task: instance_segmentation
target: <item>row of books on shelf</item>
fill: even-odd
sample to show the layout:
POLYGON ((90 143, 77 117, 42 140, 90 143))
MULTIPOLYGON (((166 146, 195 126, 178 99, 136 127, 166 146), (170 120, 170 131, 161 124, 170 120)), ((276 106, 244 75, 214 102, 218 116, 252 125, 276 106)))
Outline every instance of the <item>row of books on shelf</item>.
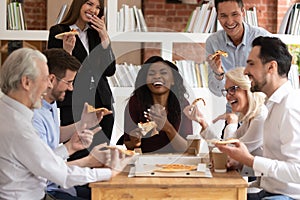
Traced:
POLYGON ((117 13, 117 31, 122 32, 147 32, 148 30, 142 10, 134 5, 133 7, 129 7, 129 5, 125 4, 123 4, 119 11, 117 13))
MULTIPOLYGON (((195 8, 191 14, 187 23, 185 30, 185 32, 198 33, 211 33, 221 29, 220 25, 217 22, 217 15, 216 8, 209 3, 205 3, 200 6, 195 8)), ((258 21, 257 16, 256 9, 257 8, 253 7, 245 11, 245 14, 244 21, 249 24, 254 26, 258 26, 258 21)))
MULTIPOLYGON (((179 72, 183 78, 185 83, 186 84, 190 87, 195 87, 193 88, 202 87, 208 87, 208 66, 206 62, 200 64, 195 62, 196 61, 188 60, 176 60, 178 61, 174 61, 177 66, 179 70, 179 72)), ((141 65, 136 65, 124 63, 122 64, 117 64, 116 69, 115 75, 107 78, 111 87, 134 87, 135 81, 138 73, 141 67, 141 65)))
POLYGON ((258 21, 257 16, 256 7, 252 7, 252 8, 247 9, 249 10, 245 10, 245 14, 244 21, 249 24, 254 26, 258 26, 258 21))
POLYGON ((114 75, 110 77, 108 77, 108 81, 111 87, 134 87, 134 85, 139 69, 140 71, 141 65, 136 65, 124 63, 122 64, 117 64, 116 67, 116 71, 114 75))
POLYGON ((207 62, 199 63, 194 62, 196 61, 190 60, 176 60, 175 63, 179 70, 179 71, 187 85, 194 88, 201 87, 208 87, 208 66, 207 62))
POLYGON ((278 33, 281 34, 285 34, 300 35, 300 3, 296 3, 292 5, 291 5, 285 15, 283 19, 278 33))
POLYGON ((18 1, 10 1, 7 5, 7 28, 10 30, 25 30, 27 29, 25 20, 23 7, 22 3, 16 2, 18 1))
POLYGON ((204 4, 200 5, 202 6, 196 7, 193 11, 190 16, 187 24, 185 30, 185 32, 199 33, 210 33, 215 31, 215 27, 216 23, 217 15, 215 7, 208 3, 204 4))

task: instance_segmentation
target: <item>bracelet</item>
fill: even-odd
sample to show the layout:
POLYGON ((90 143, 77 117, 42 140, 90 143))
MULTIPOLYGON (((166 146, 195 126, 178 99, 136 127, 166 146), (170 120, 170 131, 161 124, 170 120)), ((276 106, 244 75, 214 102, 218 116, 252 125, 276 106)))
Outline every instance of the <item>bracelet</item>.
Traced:
POLYGON ((220 73, 218 73, 214 71, 213 72, 214 74, 219 77, 224 76, 225 73, 224 72, 220 73))

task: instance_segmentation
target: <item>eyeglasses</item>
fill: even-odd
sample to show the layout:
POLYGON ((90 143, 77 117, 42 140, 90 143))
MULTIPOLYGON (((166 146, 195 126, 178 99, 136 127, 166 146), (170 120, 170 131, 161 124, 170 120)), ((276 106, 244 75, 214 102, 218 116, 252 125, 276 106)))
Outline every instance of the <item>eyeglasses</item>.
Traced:
POLYGON ((57 80, 60 81, 64 82, 66 84, 70 87, 73 86, 73 80, 71 81, 67 81, 61 78, 56 77, 57 80))
POLYGON ((236 91, 239 87, 240 86, 232 86, 227 89, 221 89, 222 94, 225 98, 227 94, 234 95, 236 91))

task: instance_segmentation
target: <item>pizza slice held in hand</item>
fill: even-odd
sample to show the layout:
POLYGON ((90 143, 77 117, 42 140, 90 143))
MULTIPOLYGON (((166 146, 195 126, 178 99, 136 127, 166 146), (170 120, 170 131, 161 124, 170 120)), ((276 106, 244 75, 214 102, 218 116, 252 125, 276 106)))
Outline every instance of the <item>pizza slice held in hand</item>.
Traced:
POLYGON ((132 156, 136 154, 135 151, 131 150, 129 150, 116 146, 108 146, 105 148, 110 149, 117 149, 118 150, 124 154, 128 156, 132 156))
POLYGON ((105 115, 111 114, 111 110, 110 112, 107 108, 101 107, 103 108, 95 108, 91 105, 88 105, 87 109, 88 113, 96 112, 101 111, 105 112, 102 114, 105 115))
POLYGON ((211 55, 210 59, 212 59, 217 56, 220 55, 226 57, 228 57, 228 53, 225 51, 221 50, 217 50, 214 54, 211 55))
POLYGON ((158 133, 156 129, 157 128, 157 124, 153 121, 148 121, 150 122, 141 123, 143 122, 138 123, 138 127, 141 128, 141 131, 144 136, 151 131, 155 131, 157 132, 156 134, 158 133), (154 129, 156 130, 153 130, 154 129))
POLYGON ((228 138, 230 139, 222 140, 217 140, 212 143, 217 144, 224 144, 224 145, 228 144, 232 144, 240 141, 238 140, 240 139, 232 138, 228 138))
POLYGON ((73 29, 71 31, 65 32, 55 35, 55 38, 58 39, 62 40, 65 35, 69 36, 74 35, 78 35, 79 33, 77 30, 73 29))

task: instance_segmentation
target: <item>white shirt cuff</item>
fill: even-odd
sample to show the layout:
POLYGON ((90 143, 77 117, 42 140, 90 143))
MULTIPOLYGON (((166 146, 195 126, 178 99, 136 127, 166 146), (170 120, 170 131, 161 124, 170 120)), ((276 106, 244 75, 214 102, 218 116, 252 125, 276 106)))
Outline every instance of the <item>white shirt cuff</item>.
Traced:
POLYGON ((107 181, 111 179, 112 177, 112 170, 108 168, 95 168, 92 170, 95 170, 98 178, 98 181, 107 181))
POLYGON ((258 156, 255 156, 254 159, 253 168, 255 172, 255 176, 267 176, 268 172, 268 170, 271 166, 271 164, 272 164, 270 159, 258 156))

